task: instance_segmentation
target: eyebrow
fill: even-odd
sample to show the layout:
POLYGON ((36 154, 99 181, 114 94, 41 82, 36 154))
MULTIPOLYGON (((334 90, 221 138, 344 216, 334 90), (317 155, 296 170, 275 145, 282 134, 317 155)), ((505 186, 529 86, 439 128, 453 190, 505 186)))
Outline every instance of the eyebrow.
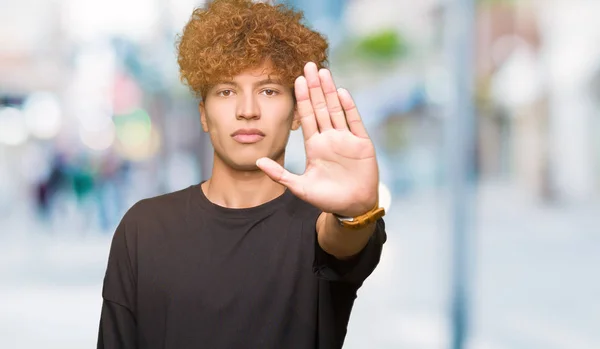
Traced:
MULTIPOLYGON (((282 81, 278 79, 268 78, 261 80, 253 84, 254 87, 262 86, 268 84, 276 84, 283 85, 282 81)), ((217 85, 223 84, 226 85, 232 85, 238 87, 240 86, 235 82, 233 81, 222 81, 216 84, 217 85)))

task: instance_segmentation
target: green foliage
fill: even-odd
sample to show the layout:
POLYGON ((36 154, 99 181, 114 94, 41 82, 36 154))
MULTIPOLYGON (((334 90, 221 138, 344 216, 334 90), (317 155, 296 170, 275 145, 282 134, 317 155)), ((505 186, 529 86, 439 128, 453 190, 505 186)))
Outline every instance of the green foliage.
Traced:
POLYGON ((397 30, 391 29, 386 29, 381 31, 359 39, 356 44, 355 49, 355 54, 361 58, 372 60, 383 60, 387 61, 392 60, 396 60, 404 56, 408 52, 406 40, 399 34, 397 30))

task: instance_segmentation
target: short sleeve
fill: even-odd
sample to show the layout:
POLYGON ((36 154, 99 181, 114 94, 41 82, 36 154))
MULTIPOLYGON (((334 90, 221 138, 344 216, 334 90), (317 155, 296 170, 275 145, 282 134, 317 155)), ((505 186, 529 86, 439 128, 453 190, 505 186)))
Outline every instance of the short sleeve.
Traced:
POLYGON ((315 243, 315 257, 313 267, 315 274, 320 278, 330 281, 351 283, 361 285, 364 281, 374 270, 379 263, 383 246, 387 239, 385 228, 385 224, 382 218, 376 222, 376 227, 367 244, 359 254, 349 260, 340 260, 329 254, 321 248, 317 240, 315 243))

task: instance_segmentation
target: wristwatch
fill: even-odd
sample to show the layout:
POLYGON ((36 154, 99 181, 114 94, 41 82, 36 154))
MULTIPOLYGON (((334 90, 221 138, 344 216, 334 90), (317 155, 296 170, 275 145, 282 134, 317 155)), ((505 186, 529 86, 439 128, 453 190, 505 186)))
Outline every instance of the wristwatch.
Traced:
POLYGON ((385 215, 385 210, 383 207, 379 207, 379 204, 377 203, 374 208, 367 212, 361 215, 354 217, 346 217, 338 215, 334 213, 334 217, 336 217, 341 226, 352 229, 360 229, 376 221, 385 215))

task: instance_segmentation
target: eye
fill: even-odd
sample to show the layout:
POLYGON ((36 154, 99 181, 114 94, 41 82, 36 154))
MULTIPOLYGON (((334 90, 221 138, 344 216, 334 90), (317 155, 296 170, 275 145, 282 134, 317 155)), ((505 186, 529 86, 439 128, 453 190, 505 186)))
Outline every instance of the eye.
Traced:
POLYGON ((232 90, 226 89, 228 90, 223 90, 218 92, 217 94, 218 96, 227 97, 232 96, 230 95, 234 92, 232 90))
POLYGON ((272 89, 266 89, 260 92, 267 96, 274 96, 278 94, 278 92, 272 89))

